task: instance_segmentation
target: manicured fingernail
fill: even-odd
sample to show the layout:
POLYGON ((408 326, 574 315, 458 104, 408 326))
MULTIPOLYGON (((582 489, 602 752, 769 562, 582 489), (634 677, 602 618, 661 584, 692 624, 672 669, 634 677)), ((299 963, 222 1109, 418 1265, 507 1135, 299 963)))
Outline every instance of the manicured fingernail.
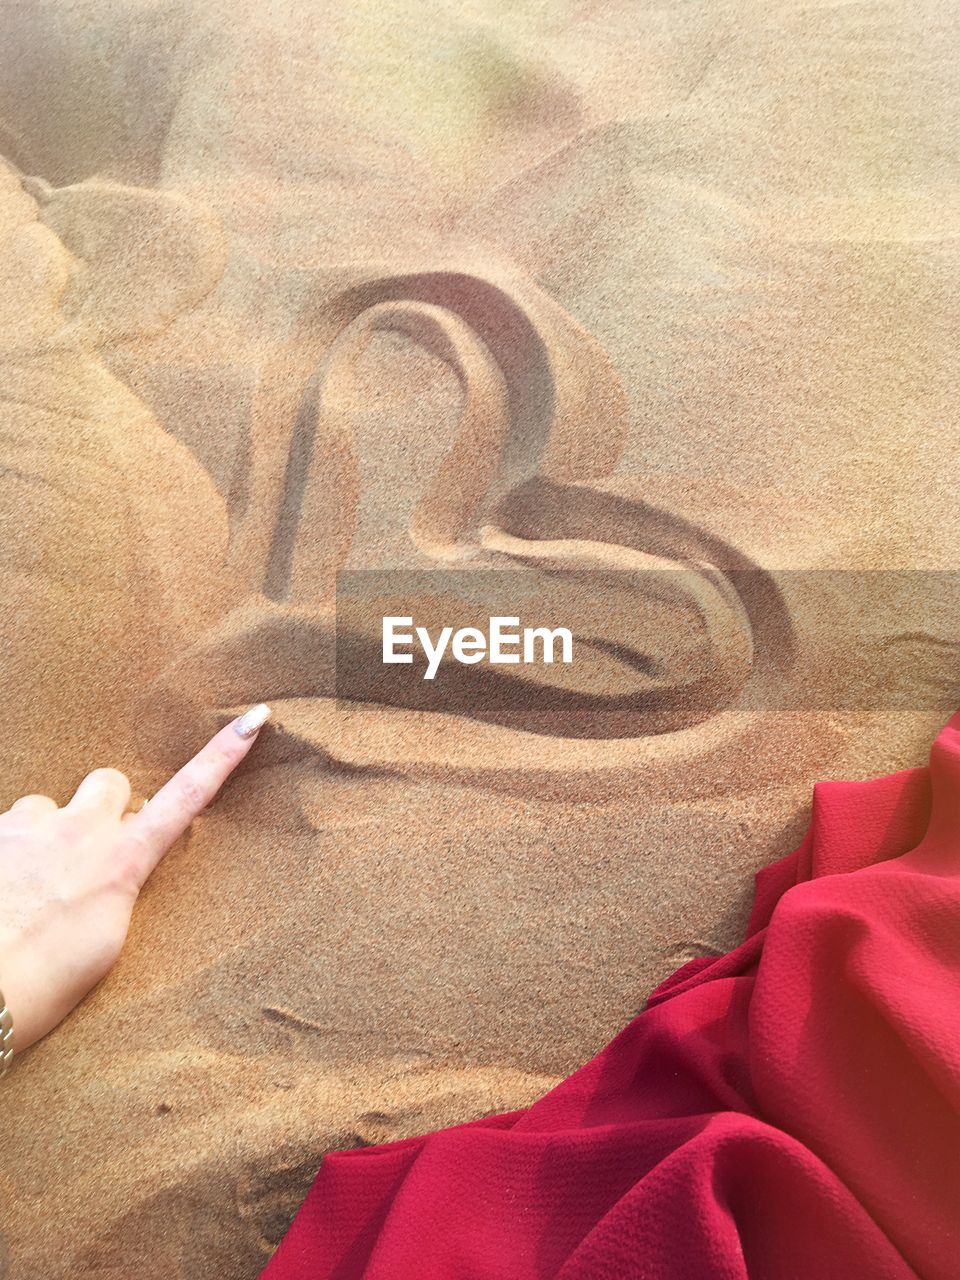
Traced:
POLYGON ((251 708, 232 723, 234 730, 241 738, 251 738, 258 732, 271 715, 271 709, 265 704, 261 703, 251 708))

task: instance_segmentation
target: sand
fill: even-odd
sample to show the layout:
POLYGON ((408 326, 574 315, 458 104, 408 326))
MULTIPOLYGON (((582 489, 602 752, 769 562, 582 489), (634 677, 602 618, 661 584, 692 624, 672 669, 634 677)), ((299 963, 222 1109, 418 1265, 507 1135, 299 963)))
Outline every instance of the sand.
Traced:
MULTIPOLYGON (((0 3, 0 619, 5 739, 0 804, 37 789, 63 799, 87 769, 123 766, 142 795, 234 708, 265 698, 277 712, 248 765, 147 886, 116 972, 4 1082, 0 1273, 28 1280, 254 1277, 288 1224, 325 1150, 392 1138, 528 1103, 601 1046, 683 959, 729 947, 744 922, 753 871, 796 843, 817 777, 861 777, 920 762, 954 689, 940 679, 944 707, 880 712, 731 710, 705 692, 681 725, 651 721, 611 738, 586 714, 570 733, 333 699, 333 587, 338 569, 632 567, 648 558, 750 570, 952 568, 958 561, 960 185, 957 11, 947 3, 534 3, 255 3, 245 0, 0 3)), ((796 579, 774 609, 763 591, 740 618, 754 648, 748 679, 768 689, 844 682, 844 646, 827 651, 796 579)), ((900 634, 889 679, 932 684, 955 639, 956 609, 906 635, 889 608, 875 626, 882 641, 900 634)), ((706 665, 733 672, 720 629, 706 665)))

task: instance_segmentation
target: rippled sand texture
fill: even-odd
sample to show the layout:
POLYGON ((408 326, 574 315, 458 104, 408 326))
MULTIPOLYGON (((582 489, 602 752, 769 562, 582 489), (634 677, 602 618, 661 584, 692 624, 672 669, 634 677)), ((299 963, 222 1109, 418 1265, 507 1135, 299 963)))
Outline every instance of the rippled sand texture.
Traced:
MULTIPOLYGON (((742 923, 751 872, 796 840, 814 778, 918 764, 938 716, 740 715, 724 709, 734 688, 843 678, 843 654, 824 655, 799 621, 798 601, 763 587, 765 571, 789 567, 950 567, 958 563, 960 204, 957 9, 945 3, 565 3, 561 0, 331 3, 177 0, 0 1, 0 568, 4 742, 0 803, 33 789, 63 797, 89 767, 125 765, 143 795, 234 706, 269 698, 278 712, 255 760, 148 886, 120 967, 58 1034, 22 1060, 4 1090, 0 1220, 11 1274, 24 1280, 253 1278, 279 1238, 325 1149, 380 1140, 527 1103, 607 1040, 681 960, 730 945, 742 923), (588 711, 569 738, 492 723, 332 701, 332 588, 339 567, 632 568, 666 564, 705 565, 704 594, 687 606, 709 673, 678 724, 640 717, 628 736, 600 737, 588 711), (758 591, 734 600, 722 570, 757 570, 758 591)), ((921 684, 957 636, 950 610, 908 641, 921 684)))

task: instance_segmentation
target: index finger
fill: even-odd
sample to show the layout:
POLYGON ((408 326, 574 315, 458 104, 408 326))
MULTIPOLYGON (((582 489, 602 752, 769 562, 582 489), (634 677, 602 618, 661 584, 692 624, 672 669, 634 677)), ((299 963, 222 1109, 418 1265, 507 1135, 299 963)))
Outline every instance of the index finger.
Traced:
POLYGON ((187 829, 195 818, 213 799, 227 778, 248 754, 261 728, 270 715, 270 707, 259 703, 223 728, 146 803, 140 812, 128 816, 125 823, 127 834, 138 850, 138 877, 142 885, 166 852, 187 829))

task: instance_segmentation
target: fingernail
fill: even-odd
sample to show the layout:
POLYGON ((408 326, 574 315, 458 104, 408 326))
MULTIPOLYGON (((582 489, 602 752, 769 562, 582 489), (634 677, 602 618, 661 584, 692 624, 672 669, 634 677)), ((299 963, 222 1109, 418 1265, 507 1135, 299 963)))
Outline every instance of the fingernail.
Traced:
POLYGON ((251 738, 258 732, 271 715, 271 709, 265 704, 261 703, 251 708, 233 722, 234 731, 242 738, 251 738))

